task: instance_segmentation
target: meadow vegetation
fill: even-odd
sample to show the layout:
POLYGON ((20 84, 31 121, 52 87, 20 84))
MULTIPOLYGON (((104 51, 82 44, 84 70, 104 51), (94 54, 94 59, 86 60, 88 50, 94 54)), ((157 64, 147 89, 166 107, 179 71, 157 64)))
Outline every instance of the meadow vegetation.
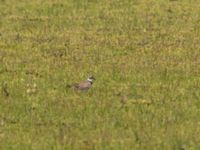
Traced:
POLYGON ((0 149, 38 149, 96 149, 100 150, 135 149, 200 149, 200 42, 200 1, 195 0, 74 0, 0 0, 0 149), (83 80, 91 74, 97 78, 91 90, 87 92, 77 92, 66 88, 66 85, 83 80))

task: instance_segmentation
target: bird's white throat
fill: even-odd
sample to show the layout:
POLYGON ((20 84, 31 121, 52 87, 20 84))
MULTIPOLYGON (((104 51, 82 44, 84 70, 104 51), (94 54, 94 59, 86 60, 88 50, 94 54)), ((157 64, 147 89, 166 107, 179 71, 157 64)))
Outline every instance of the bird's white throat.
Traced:
POLYGON ((92 82, 93 82, 93 79, 88 78, 87 81, 92 82))

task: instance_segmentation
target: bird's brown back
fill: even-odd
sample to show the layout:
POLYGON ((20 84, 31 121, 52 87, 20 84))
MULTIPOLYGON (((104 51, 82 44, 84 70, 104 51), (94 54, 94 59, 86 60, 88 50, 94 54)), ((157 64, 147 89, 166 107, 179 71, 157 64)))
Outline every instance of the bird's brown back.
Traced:
POLYGON ((92 84, 89 82, 82 82, 78 84, 75 84, 74 87, 79 90, 88 90, 91 86, 92 84))

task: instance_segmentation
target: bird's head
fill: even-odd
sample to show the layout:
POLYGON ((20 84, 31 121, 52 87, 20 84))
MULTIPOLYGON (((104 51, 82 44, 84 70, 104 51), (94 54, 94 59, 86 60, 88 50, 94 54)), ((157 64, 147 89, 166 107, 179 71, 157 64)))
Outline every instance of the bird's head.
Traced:
POLYGON ((97 80, 93 77, 95 76, 89 76, 87 80, 88 81, 91 83, 93 83, 94 80, 97 80))

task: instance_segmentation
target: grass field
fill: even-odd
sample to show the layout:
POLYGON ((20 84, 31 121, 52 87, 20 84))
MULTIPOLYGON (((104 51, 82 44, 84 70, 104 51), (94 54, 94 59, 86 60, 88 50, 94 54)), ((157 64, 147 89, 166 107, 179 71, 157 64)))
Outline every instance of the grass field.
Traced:
POLYGON ((196 0, 87 0, 35 0, 31 1, 25 0, 0 0, 0 136, 0 150, 8 150, 26 150, 31 149, 38 150, 61 149, 78 150, 83 149, 114 150, 131 149, 146 150, 156 149, 195 150, 200 149, 200 1, 196 0), (91 90, 87 92, 77 92, 66 88, 67 84, 84 80, 91 74, 95 76, 96 80, 91 90))

